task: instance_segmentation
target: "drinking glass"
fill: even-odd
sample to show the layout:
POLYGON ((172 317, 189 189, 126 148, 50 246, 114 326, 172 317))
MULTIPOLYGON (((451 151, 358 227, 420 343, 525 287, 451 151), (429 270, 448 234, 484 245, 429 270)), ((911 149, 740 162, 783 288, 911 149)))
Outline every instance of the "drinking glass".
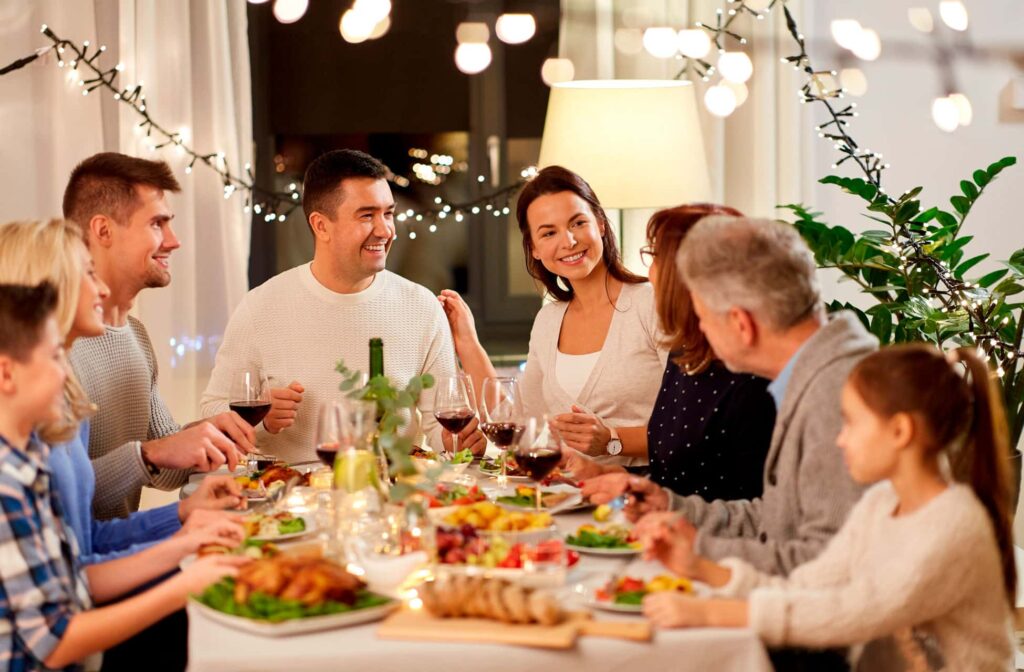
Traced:
MULTIPOLYGON (((476 402, 471 379, 466 374, 457 374, 452 376, 443 376, 439 378, 435 397, 434 416, 438 423, 452 434, 452 454, 458 453, 458 435, 473 419, 476 415, 476 402)), ((445 454, 446 459, 451 459, 451 454, 445 454)))
POLYGON ((316 441, 316 454, 327 469, 333 469, 339 451, 351 447, 353 442, 353 430, 341 402, 323 402, 319 410, 316 441))
POLYGON ((515 452, 516 461, 519 467, 524 470, 535 483, 535 507, 538 512, 541 508, 541 499, 540 482, 556 468, 562 457, 562 443, 560 435, 549 423, 547 416, 527 418, 515 452))
MULTIPOLYGON (((250 366, 236 373, 232 380, 229 401, 229 409, 235 412, 245 421, 254 427, 260 423, 269 412, 271 408, 270 385, 267 377, 259 366, 250 366)), ((262 456, 258 451, 248 455, 247 466, 248 472, 253 473, 269 466, 273 463, 274 459, 268 456, 262 456)))
POLYGON ((516 445, 523 430, 523 413, 518 381, 512 377, 489 377, 484 379, 480 406, 481 422, 481 430, 492 443, 499 448, 501 471, 497 481, 503 487, 507 482, 507 459, 509 448, 516 445))

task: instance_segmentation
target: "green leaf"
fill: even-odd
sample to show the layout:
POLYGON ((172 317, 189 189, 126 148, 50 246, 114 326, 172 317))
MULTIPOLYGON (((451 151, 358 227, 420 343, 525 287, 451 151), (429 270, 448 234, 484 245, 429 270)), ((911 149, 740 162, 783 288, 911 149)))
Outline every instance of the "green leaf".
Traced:
POLYGON ((956 218, 951 214, 942 210, 938 210, 934 218, 944 227, 956 228, 957 224, 958 224, 956 218))
POLYGON ((879 340, 880 344, 885 345, 891 341, 892 331, 892 314, 883 306, 878 306, 873 312, 870 324, 870 330, 879 340))
POLYGON ((926 223, 934 219, 939 211, 937 207, 933 207, 919 214, 913 221, 917 223, 926 223))
POLYGON ((993 292, 1005 296, 1009 296, 1017 294, 1024 291, 1024 286, 1017 283, 1012 279, 1007 279, 1000 283, 994 288, 993 292))
POLYGON ((973 174, 973 178, 975 182, 979 187, 983 188, 991 181, 987 174, 984 170, 976 170, 973 174))
POLYGON ((987 253, 970 258, 959 265, 955 268, 954 272, 957 278, 962 279, 965 273, 972 268, 991 255, 987 253))
POLYGON ((963 179, 960 183, 961 189, 964 195, 968 199, 973 200, 977 198, 979 194, 977 187, 971 182, 963 179))
POLYGON ((991 272, 981 277, 976 283, 985 289, 1001 279, 1010 272, 1007 268, 991 272))
POLYGON ((962 196, 954 196, 950 198, 950 202, 956 211, 961 215, 966 215, 970 208, 970 202, 962 196))

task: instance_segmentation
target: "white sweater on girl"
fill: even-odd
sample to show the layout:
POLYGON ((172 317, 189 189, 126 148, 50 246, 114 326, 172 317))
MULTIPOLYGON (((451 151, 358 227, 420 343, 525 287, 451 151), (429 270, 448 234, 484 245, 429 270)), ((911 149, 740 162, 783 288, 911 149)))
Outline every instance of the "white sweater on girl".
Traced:
POLYGON ((912 653, 928 661, 929 669, 988 671, 1012 669, 1010 613, 1004 590, 1000 557, 990 518, 970 487, 957 483, 910 515, 893 516, 899 502, 889 480, 871 487, 850 513, 849 518, 819 557, 795 569, 787 578, 762 574, 740 559, 728 558, 721 563, 732 570, 732 580, 716 593, 725 597, 749 597, 749 624, 769 646, 829 647, 867 644, 860 659, 862 669, 870 658, 870 669, 901 669, 891 654, 912 643, 912 653), (901 647, 893 647, 893 634, 901 647))

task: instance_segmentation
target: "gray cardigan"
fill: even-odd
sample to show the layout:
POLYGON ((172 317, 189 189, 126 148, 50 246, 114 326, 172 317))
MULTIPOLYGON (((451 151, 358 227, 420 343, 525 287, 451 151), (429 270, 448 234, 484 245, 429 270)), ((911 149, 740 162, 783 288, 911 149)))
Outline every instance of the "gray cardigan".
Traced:
POLYGON ((877 341, 853 314, 845 311, 834 316, 805 343, 795 363, 776 421, 766 462, 762 497, 753 500, 715 501, 709 503, 696 496, 673 496, 673 508, 682 512, 699 529, 694 549, 713 560, 733 556, 743 559, 761 571, 784 575, 816 556, 843 524, 849 510, 861 495, 863 489, 851 480, 836 442, 841 427, 840 392, 852 367, 863 357, 877 349, 877 341))

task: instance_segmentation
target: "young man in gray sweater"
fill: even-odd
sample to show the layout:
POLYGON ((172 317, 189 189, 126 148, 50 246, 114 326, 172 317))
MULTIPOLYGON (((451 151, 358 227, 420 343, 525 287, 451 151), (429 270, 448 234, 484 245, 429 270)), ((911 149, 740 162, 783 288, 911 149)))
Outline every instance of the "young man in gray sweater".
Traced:
POLYGON ((157 361, 146 328, 128 313, 139 293, 146 288, 167 286, 171 279, 169 257, 181 245, 170 224, 174 216, 164 194, 181 190, 167 163, 102 152, 83 161, 73 170, 64 194, 64 216, 82 227, 97 273, 112 291, 102 307, 106 333, 99 337, 78 339, 69 355, 72 368, 98 411, 90 420, 89 450, 96 476, 94 515, 99 520, 123 517, 138 509, 142 487, 147 485, 167 490, 183 486, 192 470, 209 471, 226 463, 233 468, 243 454, 253 450, 254 430, 235 413, 224 413, 181 427, 174 421, 157 388, 157 361))
POLYGON ((634 519, 651 512, 672 510, 671 517, 683 516, 682 533, 690 538, 695 552, 714 560, 735 555, 763 571, 784 575, 817 555, 840 527, 862 491, 849 476, 835 442, 842 424, 839 396, 848 373, 859 360, 877 348, 877 341, 850 312, 826 317, 812 254, 792 227, 774 221, 712 216, 698 223, 683 241, 677 261, 705 335, 719 357, 731 371, 752 373, 772 380, 769 390, 777 402, 777 418, 765 466, 763 495, 753 500, 708 502, 696 496, 681 497, 640 477, 613 473, 586 480, 583 493, 599 504, 630 492, 629 515, 634 519))

